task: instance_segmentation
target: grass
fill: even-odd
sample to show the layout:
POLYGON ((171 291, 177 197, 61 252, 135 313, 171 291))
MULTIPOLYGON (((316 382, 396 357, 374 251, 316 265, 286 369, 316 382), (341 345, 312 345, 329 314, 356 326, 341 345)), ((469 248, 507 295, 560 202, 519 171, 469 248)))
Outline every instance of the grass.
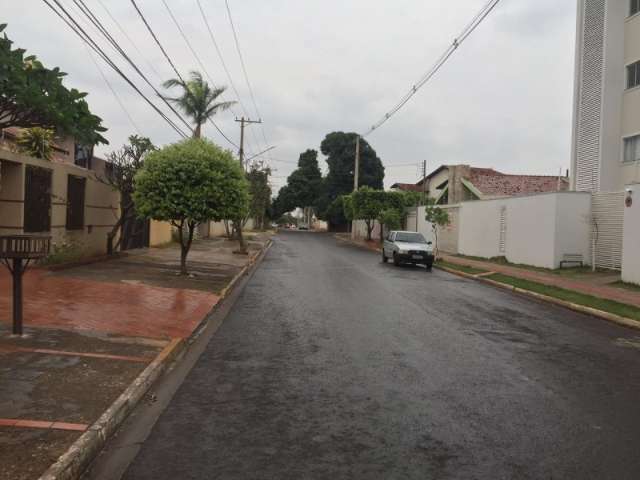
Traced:
POLYGON ((481 269, 465 265, 460 265, 456 263, 452 263, 441 260, 437 260, 436 266, 440 266, 465 273, 475 275, 483 273, 487 273, 489 271, 481 269))
POLYGON ((492 280, 519 288, 580 305, 596 309, 638 321, 640 321, 640 308, 611 300, 600 298, 574 291, 564 289, 527 280, 496 273, 487 277, 492 280))
POLYGON ((614 282, 608 285, 614 287, 623 289, 635 292, 640 292, 640 285, 635 284, 626 282, 625 282, 621 280, 620 281, 614 282))
POLYGON ((463 259, 485 262, 517 268, 536 272, 552 274, 564 277, 578 277, 582 275, 597 275, 609 272, 607 270, 599 269, 593 272, 591 266, 580 266, 556 269, 551 269, 523 264, 510 263, 505 257, 497 257, 487 258, 457 254, 456 257, 463 259))

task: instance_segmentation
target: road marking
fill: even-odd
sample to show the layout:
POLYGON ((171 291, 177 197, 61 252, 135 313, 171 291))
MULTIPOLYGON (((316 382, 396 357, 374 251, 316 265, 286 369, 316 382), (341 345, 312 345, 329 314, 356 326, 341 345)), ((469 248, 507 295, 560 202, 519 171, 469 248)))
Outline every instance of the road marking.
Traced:
POLYGON ((71 356, 103 359, 129 361, 131 362, 150 363, 154 358, 135 356, 129 356, 93 353, 65 351, 46 349, 22 347, 10 346, 4 346, 0 345, 0 353, 33 353, 63 356, 71 356))

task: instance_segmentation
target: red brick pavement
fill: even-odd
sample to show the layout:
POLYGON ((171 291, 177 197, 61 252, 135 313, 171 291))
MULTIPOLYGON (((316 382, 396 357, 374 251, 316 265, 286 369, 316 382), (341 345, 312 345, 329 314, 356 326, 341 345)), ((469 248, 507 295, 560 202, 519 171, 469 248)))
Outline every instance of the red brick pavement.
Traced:
POLYGON ((640 292, 633 291, 605 285, 599 285, 576 279, 563 277, 554 274, 535 271, 488 262, 463 258, 447 255, 440 255, 447 262, 474 267, 540 283, 575 291, 590 295, 640 307, 640 292))
MULTIPOLYGON (((122 335, 155 338, 183 338, 188 336, 219 300, 218 295, 202 291, 156 287, 143 284, 100 282, 85 279, 50 275, 45 270, 33 269, 26 273, 24 279, 24 326, 51 327, 78 330, 89 330, 122 335)), ((6 268, 0 268, 0 322, 8 324, 12 321, 11 279, 6 268)))

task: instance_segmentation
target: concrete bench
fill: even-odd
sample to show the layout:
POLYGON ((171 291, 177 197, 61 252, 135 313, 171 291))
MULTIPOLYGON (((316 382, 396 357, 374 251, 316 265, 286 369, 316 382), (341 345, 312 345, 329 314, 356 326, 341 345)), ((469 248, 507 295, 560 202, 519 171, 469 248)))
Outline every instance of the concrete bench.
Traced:
POLYGON ((579 264, 581 267, 584 266, 584 262, 583 257, 581 254, 564 254, 561 261, 560 262, 560 268, 562 268, 564 264, 579 264))

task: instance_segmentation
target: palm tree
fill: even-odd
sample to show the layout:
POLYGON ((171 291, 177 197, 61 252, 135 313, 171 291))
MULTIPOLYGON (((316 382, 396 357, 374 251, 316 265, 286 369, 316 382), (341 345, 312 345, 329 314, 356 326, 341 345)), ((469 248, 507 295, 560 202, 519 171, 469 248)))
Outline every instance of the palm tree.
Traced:
POLYGON ((164 82, 163 87, 169 89, 177 86, 182 88, 182 94, 178 97, 166 97, 166 99, 177 105, 186 115, 190 117, 195 124, 195 128, 193 134, 193 138, 200 138, 202 124, 206 122, 209 118, 213 116, 220 110, 224 111, 237 102, 217 102, 218 97, 226 90, 226 87, 214 88, 212 89, 207 82, 203 80, 201 73, 193 70, 190 74, 190 79, 186 82, 181 79, 170 79, 164 82))

